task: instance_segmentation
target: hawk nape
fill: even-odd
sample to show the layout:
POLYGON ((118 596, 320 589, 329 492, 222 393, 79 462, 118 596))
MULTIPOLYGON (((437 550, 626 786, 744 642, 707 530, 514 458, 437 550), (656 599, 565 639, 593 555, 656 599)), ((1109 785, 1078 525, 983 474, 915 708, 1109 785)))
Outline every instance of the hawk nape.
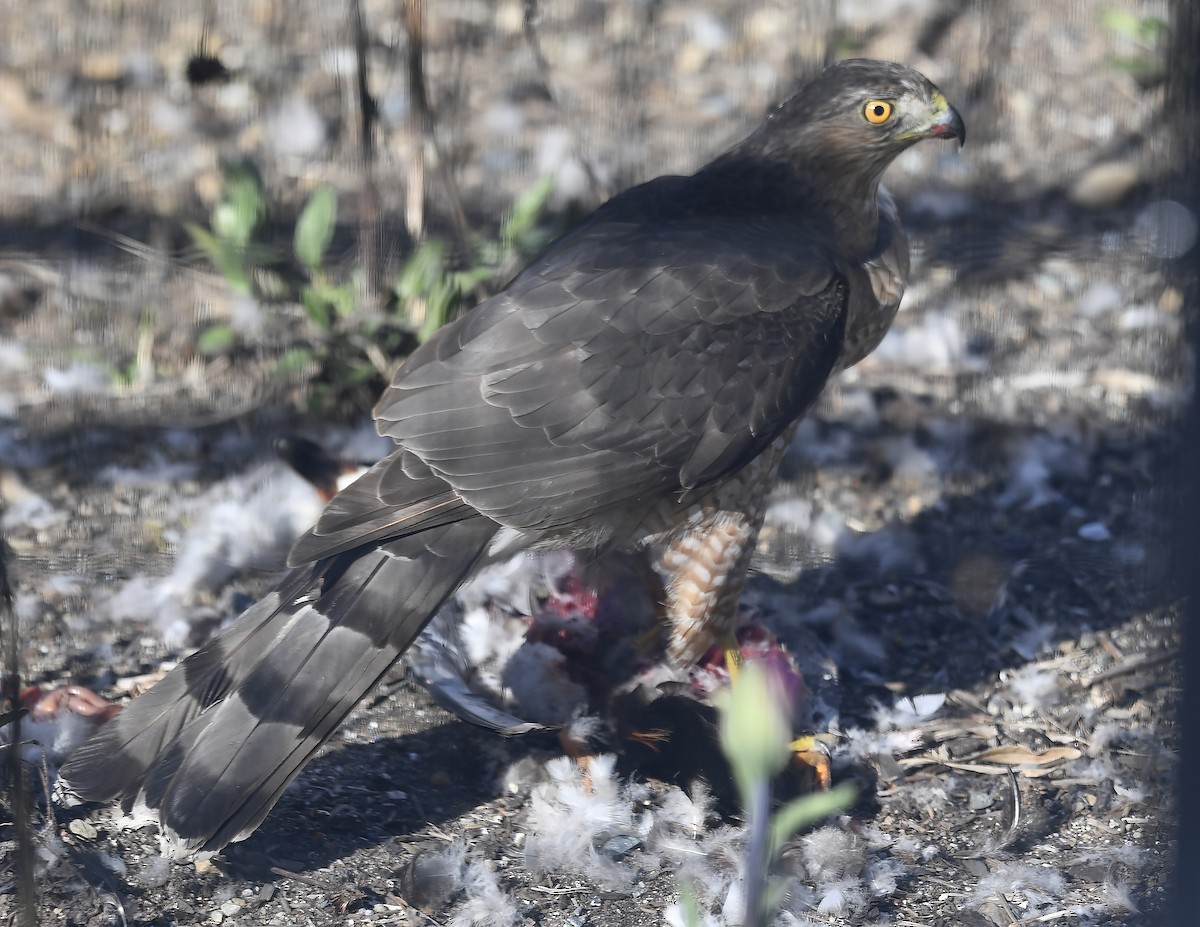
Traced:
POLYGON ((158 815, 169 852, 213 851, 252 832, 317 749, 411 643, 437 609, 475 569, 524 548, 649 551, 664 579, 672 661, 694 661, 718 638, 731 632, 770 483, 796 426, 834 372, 859 361, 878 345, 897 310, 909 268, 906 239, 880 177, 895 156, 922 138, 965 138, 963 122, 936 87, 914 70, 890 63, 851 59, 829 67, 799 89, 750 136, 691 176, 660 177, 614 197, 543 252, 501 292, 442 330, 409 357, 375 407, 379 429, 397 448, 330 502, 314 528, 293 547, 290 572, 275 589, 88 740, 61 771, 62 792, 84 800, 142 802, 158 815))

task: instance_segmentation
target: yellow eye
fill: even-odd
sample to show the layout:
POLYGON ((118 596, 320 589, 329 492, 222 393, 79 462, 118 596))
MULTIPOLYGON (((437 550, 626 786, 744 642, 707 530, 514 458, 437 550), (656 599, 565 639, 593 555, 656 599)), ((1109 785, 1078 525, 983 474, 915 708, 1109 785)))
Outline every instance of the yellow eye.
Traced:
POLYGON ((864 107, 863 114, 867 121, 875 125, 880 125, 886 122, 893 115, 894 107, 890 102, 881 100, 873 100, 867 102, 864 107))

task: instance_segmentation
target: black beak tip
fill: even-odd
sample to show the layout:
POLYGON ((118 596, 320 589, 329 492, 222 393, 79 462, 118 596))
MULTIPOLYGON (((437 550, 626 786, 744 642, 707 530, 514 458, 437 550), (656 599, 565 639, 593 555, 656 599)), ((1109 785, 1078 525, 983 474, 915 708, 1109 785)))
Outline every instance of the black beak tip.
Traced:
POLYGON ((958 139, 960 148, 965 144, 966 136, 966 130, 964 122, 958 112, 953 107, 947 106, 944 110, 932 124, 927 132, 930 137, 942 139, 958 139))
POLYGON ((965 125, 959 114, 951 108, 947 114, 950 118, 947 121, 945 137, 956 138, 959 142, 960 149, 965 145, 966 137, 966 130, 965 125))

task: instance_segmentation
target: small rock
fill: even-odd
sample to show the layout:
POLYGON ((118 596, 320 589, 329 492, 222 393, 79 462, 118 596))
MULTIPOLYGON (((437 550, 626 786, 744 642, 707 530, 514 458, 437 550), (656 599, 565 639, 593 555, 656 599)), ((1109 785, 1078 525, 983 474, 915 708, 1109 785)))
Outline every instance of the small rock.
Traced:
POLYGON ((1152 329, 1160 328, 1173 329, 1179 325, 1179 318, 1164 312, 1157 307, 1143 304, 1131 307, 1122 312, 1119 318, 1118 327, 1124 331, 1152 329))
POLYGON ((1128 162, 1105 162, 1093 166, 1082 173, 1071 187, 1069 194, 1071 201, 1077 205, 1089 209, 1108 209, 1120 205, 1138 183, 1139 179, 1137 168, 1128 162))
POLYGON ((71 833, 86 840, 95 840, 98 835, 98 831, 94 825, 87 821, 82 819, 77 819, 70 822, 68 829, 71 833))
POLYGON ((969 810, 982 810, 991 806, 994 802, 992 796, 984 792, 972 791, 969 796, 968 803, 969 810))
POLYGON ((1121 306, 1124 300, 1122 291, 1116 286, 1106 281, 1096 281, 1090 285, 1080 297, 1077 304, 1077 311, 1082 315, 1089 318, 1093 318, 1111 311, 1121 306))
POLYGON ((312 104, 302 97, 294 96, 286 100, 267 120, 267 141, 277 156, 309 157, 318 153, 325 145, 327 134, 325 122, 312 104))
POLYGON ((1086 540, 1098 542, 1109 540, 1112 534, 1104 523, 1098 521, 1083 524, 1077 531, 1078 536, 1086 540))
POLYGON ((600 849, 601 854, 614 861, 619 861, 623 859, 641 844, 640 840, 632 835, 624 834, 619 834, 607 840, 600 849))

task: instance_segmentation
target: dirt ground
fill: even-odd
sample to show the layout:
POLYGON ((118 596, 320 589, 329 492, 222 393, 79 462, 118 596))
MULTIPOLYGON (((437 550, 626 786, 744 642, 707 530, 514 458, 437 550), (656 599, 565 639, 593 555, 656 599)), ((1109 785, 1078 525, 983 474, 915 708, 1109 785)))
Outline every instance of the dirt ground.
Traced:
MULTIPOLYGON (((831 734, 834 779, 859 785, 857 804, 790 846, 781 864, 788 888, 778 923, 867 925, 1160 924, 1171 863, 1181 605, 1169 563, 1179 448, 1175 430, 1191 377, 1179 261, 1196 240, 1196 219, 1174 200, 1182 178, 1164 109, 1162 3, 757 2, 541 4, 533 48, 517 0, 427 3, 425 64, 439 152, 426 160, 426 226, 451 237, 456 196, 471 230, 492 232, 517 195, 553 172, 552 216, 659 173, 692 169, 739 137, 827 52, 911 63, 940 85, 969 125, 967 147, 919 145, 887 175, 915 244, 912 283, 894 330, 873 357, 840 378, 802 428, 774 495, 746 604, 790 646, 814 695, 812 729, 831 734)), ((364 218, 389 280, 406 254, 422 140, 415 128, 400 4, 364 3, 370 79, 380 118, 372 194, 365 193, 354 89, 354 45, 347 5, 273 2, 49 3, 5 7, 0 95, 0 527, 11 548, 24 677, 46 689, 76 683, 123 701, 135 680, 178 658, 277 577, 289 539, 316 513, 313 495, 277 461, 275 439, 300 431, 356 458, 383 453, 365 432, 366 408, 330 422, 305 411, 306 369, 279 374, 278 359, 316 336, 299 305, 267 306, 239 295, 189 248, 185 222, 207 222, 225 160, 250 156, 261 169, 280 237, 315 185, 332 182, 344 203, 333 263, 348 276, 359 260, 364 218), (225 79, 192 85, 186 67, 202 52, 223 62, 225 79), (236 332, 229 350, 204 355, 196 343, 215 324, 236 332)), ((721 818, 699 793, 623 770, 583 791, 553 735, 499 738, 440 709, 402 665, 299 778, 257 833, 204 866, 163 862, 149 830, 120 830, 98 813, 37 813, 37 915, 44 924, 677 924, 680 873, 694 881, 707 924, 731 924, 744 833, 736 816, 721 818), (580 836, 575 847, 550 839, 556 830, 580 836)), ((16 912, 11 822, 0 821, 0 917, 16 912)))

